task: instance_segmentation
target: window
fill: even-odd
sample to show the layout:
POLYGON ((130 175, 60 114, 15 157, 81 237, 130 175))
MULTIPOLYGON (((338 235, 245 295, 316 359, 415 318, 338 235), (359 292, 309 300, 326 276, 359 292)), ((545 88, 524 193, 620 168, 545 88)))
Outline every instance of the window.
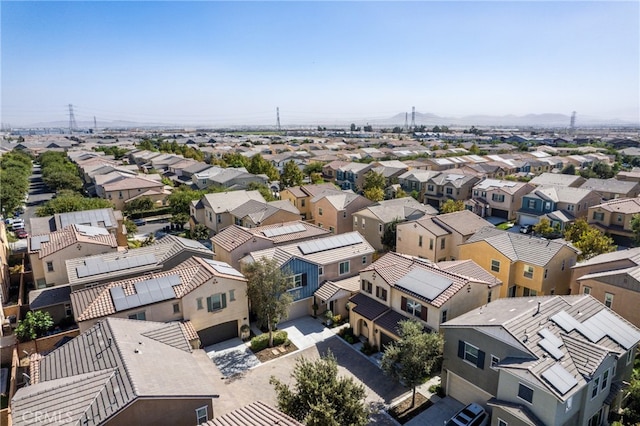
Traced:
POLYGON ((574 211, 575 209, 575 205, 571 204, 567 205, 567 210, 570 211, 574 211))
POLYGON ((70 317, 73 316, 72 308, 71 304, 64 304, 65 314, 66 317, 70 317))
POLYGON ((357 227, 358 223, 358 218, 356 217, 354 217, 354 227, 357 227))
POLYGON ((329 226, 329 230, 331 233, 335 233, 335 228, 333 226, 329 226))
POLYGON ((202 310, 203 308, 203 301, 202 297, 200 297, 196 299, 197 306, 197 310, 202 310))
POLYGON ((449 187, 447 187, 446 190, 446 194, 451 195, 453 193, 453 189, 449 187))
POLYGON ((207 308, 208 312, 212 312, 226 308, 226 293, 219 293, 211 296, 207 297, 207 308))
POLYGON ((364 266, 367 262, 367 256, 365 255, 363 256, 362 257, 362 263, 364 266))
POLYGON ((174 314, 179 313, 180 313, 180 307, 179 303, 174 303, 173 306, 173 312, 174 314))
POLYGON ((589 295, 590 293, 591 295, 591 287, 585 286, 583 288, 583 294, 589 295))
POLYGON ((532 403, 533 395, 533 389, 526 386, 521 383, 519 385, 518 393, 518 397, 530 403, 532 403))
POLYGON ((434 185, 429 185, 428 184, 427 189, 429 192, 433 192, 434 190, 434 185))
POLYGON ((530 209, 534 209, 536 208, 536 204, 535 200, 528 200, 528 208, 530 209))
POLYGON ((619 214, 617 216, 617 222, 623 222, 623 215, 619 214))
POLYGON ((626 364, 628 365, 632 362, 633 358, 633 349, 631 349, 627 354, 626 364))
POLYGON ((597 412, 589 419, 588 426, 600 426, 602 421, 602 414, 603 408, 602 408, 597 412))
POLYGON ((601 391, 604 391, 606 388, 608 383, 609 371, 610 370, 606 370, 603 374, 603 377, 601 385, 601 391))
POLYGON ((612 308, 613 299, 614 295, 610 293, 605 293, 604 303, 608 308, 612 308))
POLYGON ((299 288, 305 285, 304 280, 303 274, 297 274, 290 277, 291 282, 290 285, 290 289, 294 289, 299 288))
POLYGON ((422 247, 423 243, 423 236, 421 235, 419 236, 418 245, 420 247, 422 247))
POLYGON ((347 212, 345 211, 347 210, 343 211, 343 218, 346 218, 347 216, 347 212))
POLYGON ((491 271, 496 272, 500 272, 500 261, 496 260, 491 260, 491 271))
POLYGON ((145 312, 141 312, 133 314, 132 314, 127 317, 130 319, 135 320, 139 320, 143 321, 146 320, 146 316, 145 312))
POLYGON ((376 286, 376 297, 382 300, 386 301, 387 299, 387 290, 379 286, 376 286))
POLYGON ((567 399, 566 404, 565 412, 566 412, 570 411, 572 407, 573 397, 574 396, 572 396, 567 399))
POLYGON ((491 302, 492 298, 492 292, 493 291, 489 290, 487 296, 487 304, 491 302))
POLYGON ((383 232, 383 225, 381 224, 379 224, 379 233, 382 234, 383 232))
POLYGON ((348 261, 343 261, 345 262, 340 262, 339 267, 339 274, 342 275, 349 273, 350 269, 350 262, 348 261))
POLYGON ((429 244, 429 250, 433 250, 434 246, 434 241, 431 237, 429 244))
POLYGON ((322 223, 318 223, 318 227, 321 228, 323 228, 323 224, 322 223))
POLYGON ((532 279, 534 270, 532 266, 528 265, 525 265, 524 268, 524 277, 527 278, 532 279))
POLYGON ((544 279, 546 279, 548 274, 548 269, 545 269, 544 274, 544 279))
POLYGON ((324 270, 323 266, 319 266, 318 271, 319 276, 325 275, 324 274, 324 270))
POLYGON ((598 393, 600 382, 600 377, 596 377, 593 382, 592 392, 591 393, 591 397, 592 399, 596 397, 598 393))
POLYGON ((208 408, 206 405, 195 410, 197 419, 195 424, 199 425, 208 421, 208 408))
POLYGON ((441 313, 441 323, 445 323, 447 320, 448 312, 447 310, 443 310, 441 313))
POLYGON ((221 223, 222 221, 222 219, 221 214, 217 214, 216 217, 216 219, 217 223, 221 223))
MULTIPOLYGON (((415 300, 409 299, 402 296, 401 303, 401 309, 410 314, 419 318, 426 320, 426 315, 423 316, 422 310, 423 311, 421 303, 415 300)), ((425 311, 426 313, 426 308, 425 311)))
POLYGON ((361 287, 363 291, 368 293, 371 294, 372 292, 372 283, 366 280, 362 280, 362 282, 361 287))
POLYGON ((301 199, 301 207, 305 207, 305 199, 301 199))
POLYGON ((546 203, 545 201, 545 209, 547 210, 551 210, 551 202, 547 201, 546 203))
POLYGON ((229 290, 229 301, 235 301, 235 291, 236 290, 233 289, 229 290))
POLYGON ((516 297, 516 287, 515 285, 508 288, 508 297, 516 297))
POLYGON ((363 229, 365 228, 365 218, 362 218, 362 220, 361 224, 363 229))
POLYGON ((537 296, 537 291, 526 287, 523 290, 523 297, 533 297, 537 296))
POLYGON ((502 194, 494 194, 496 193, 492 194, 492 201, 499 202, 504 202, 505 198, 506 197, 502 194))
POLYGON ((561 270, 564 271, 565 269, 565 260, 563 260, 562 263, 561 270))
POLYGON ((493 355, 491 355, 491 362, 490 367, 493 369, 495 369, 499 363, 501 359, 493 355))
POLYGON ((498 426, 508 426, 508 423, 505 421, 499 418, 498 419, 498 426))
POLYGON ((443 238, 441 239, 440 248, 443 249, 445 248, 445 239, 443 238))
POLYGON ((119 199, 123 199, 123 195, 122 191, 119 191, 119 199))
POLYGON ((318 215, 321 216, 323 215, 323 210, 324 209, 320 208, 318 210, 318 215))
POLYGON ((484 367, 484 363, 485 353, 478 348, 468 343, 463 341, 459 341, 458 352, 458 357, 459 357, 477 367, 483 369, 484 367))
POLYGON ((46 262, 47 270, 49 272, 54 272, 53 262, 46 262))
POLYGON ((604 213, 600 212, 594 212, 593 215, 593 219, 596 220, 600 221, 604 220, 604 213))

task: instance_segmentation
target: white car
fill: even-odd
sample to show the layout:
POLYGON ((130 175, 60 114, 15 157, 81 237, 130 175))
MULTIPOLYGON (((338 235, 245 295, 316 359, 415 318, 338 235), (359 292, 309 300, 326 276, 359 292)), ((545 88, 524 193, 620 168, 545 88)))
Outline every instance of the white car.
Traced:
POLYGON ((473 402, 462 409, 449 420, 445 422, 445 426, 487 426, 489 423, 489 416, 482 406, 473 402))
POLYGON ((24 229, 25 226, 24 221, 23 219, 14 219, 12 223, 12 229, 15 230, 20 229, 24 229))

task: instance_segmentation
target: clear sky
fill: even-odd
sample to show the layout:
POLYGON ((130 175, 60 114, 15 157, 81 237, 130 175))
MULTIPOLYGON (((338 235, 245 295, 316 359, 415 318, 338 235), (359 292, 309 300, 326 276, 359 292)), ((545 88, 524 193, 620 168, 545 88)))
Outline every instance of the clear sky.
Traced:
POLYGON ((386 118, 415 107, 418 112, 447 116, 558 113, 639 121, 640 113, 640 2, 516 1, 309 2, 127 1, 28 2, 1 1, 1 121, 15 127, 41 122, 68 121, 68 104, 73 104, 77 122, 122 120, 172 124, 275 124, 276 107, 280 107, 281 123, 313 123, 386 118))

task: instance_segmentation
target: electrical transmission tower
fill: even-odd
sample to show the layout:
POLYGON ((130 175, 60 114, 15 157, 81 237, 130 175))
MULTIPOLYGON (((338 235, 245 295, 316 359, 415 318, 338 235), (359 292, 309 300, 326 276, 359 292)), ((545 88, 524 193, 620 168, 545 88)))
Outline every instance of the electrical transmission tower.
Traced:
POLYGON ((408 114, 409 113, 405 112, 405 116, 404 129, 406 132, 408 129, 408 114))
POLYGON ((415 129, 416 125, 415 120, 415 106, 412 107, 411 125, 411 129, 415 129))
POLYGON ((570 123, 570 132, 572 133, 576 132, 575 131, 576 111, 573 111, 571 116, 570 123))
POLYGON ((94 131, 98 130, 97 129, 97 121, 95 115, 94 117, 94 131))
POLYGON ((68 104, 69 112, 69 133, 71 133, 76 130, 77 130, 77 126, 75 118, 72 104, 68 104))
POLYGON ((277 107, 276 110, 277 114, 277 118, 276 127, 277 131, 280 131, 281 129, 280 116, 279 111, 279 107, 277 107))

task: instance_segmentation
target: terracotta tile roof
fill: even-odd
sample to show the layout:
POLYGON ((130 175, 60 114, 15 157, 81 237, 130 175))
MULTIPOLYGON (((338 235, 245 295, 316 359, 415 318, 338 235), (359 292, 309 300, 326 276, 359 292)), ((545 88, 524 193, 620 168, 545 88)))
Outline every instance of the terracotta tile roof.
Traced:
POLYGON ((390 310, 382 315, 377 319, 375 320, 375 324, 379 327, 384 329, 398 336, 399 332, 398 323, 407 320, 412 319, 394 310, 390 310))
POLYGON ((116 181, 105 183, 102 185, 105 192, 131 189, 146 188, 162 187, 164 186, 162 182, 147 179, 135 176, 137 177, 130 177, 119 179, 116 181))
MULTIPOLYGON (((230 252, 254 238, 254 234, 246 228, 236 225, 231 225, 212 237, 211 239, 214 244, 229 252, 230 252)), ((258 238, 266 239, 266 238, 258 235, 258 238)))
MULTIPOLYGON (((115 236, 107 232, 104 228, 90 227, 82 227, 78 225, 71 225, 67 227, 49 234, 49 241, 40 243, 40 250, 29 249, 31 253, 38 253, 38 257, 41 259, 72 245, 78 243, 83 243, 101 245, 117 248, 118 246, 115 236), (95 235, 91 232, 91 229, 96 229, 103 233, 95 235), (85 231, 89 228, 89 234, 85 231)), ((31 242, 31 238, 28 240, 31 242)))
POLYGON ((633 213, 640 213, 640 199, 636 198, 630 198, 628 199, 617 199, 606 202, 592 207, 593 208, 599 208, 608 211, 612 212, 628 214, 633 213))
POLYGON ((202 424, 202 426, 273 426, 277 425, 282 426, 302 426, 303 424, 293 419, 287 415, 261 401, 257 401, 228 413, 202 424))
POLYGON ((191 322, 191 321, 187 320, 180 323, 184 334, 188 341, 199 339, 199 336, 196 331, 191 322))

